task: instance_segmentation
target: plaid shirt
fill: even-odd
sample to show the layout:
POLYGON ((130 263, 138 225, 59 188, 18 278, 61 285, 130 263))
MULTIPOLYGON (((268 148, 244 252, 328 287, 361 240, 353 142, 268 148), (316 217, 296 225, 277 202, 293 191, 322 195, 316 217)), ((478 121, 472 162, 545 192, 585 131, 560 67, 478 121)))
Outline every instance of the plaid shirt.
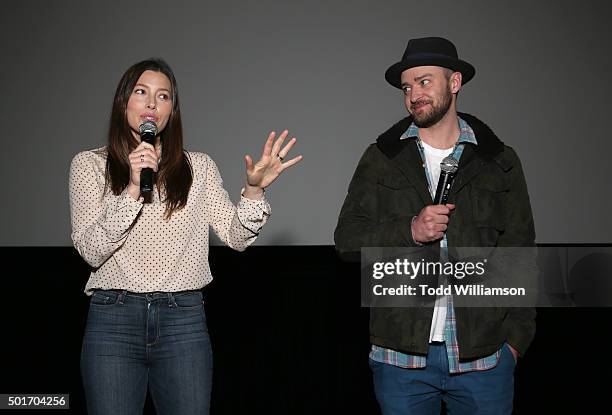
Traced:
MULTIPOLYGON (((459 373, 489 369, 497 365, 501 353, 501 349, 491 355, 469 362, 459 362, 459 349, 456 334, 456 322, 452 296, 446 296, 447 311, 444 330, 444 336, 448 359, 450 373, 459 373)), ((425 368, 427 356, 406 354, 393 350, 373 345, 369 356, 372 360, 404 368, 425 368)), ((460 159, 465 142, 477 145, 477 141, 474 132, 465 121, 458 117, 460 132, 458 140, 453 150, 452 155, 456 160, 460 159)), ((400 139, 416 138, 425 170, 430 192, 433 200, 435 194, 436 187, 432 182, 429 169, 426 165, 423 146, 419 134, 418 128, 413 122, 400 139)), ((440 243, 442 260, 447 257, 447 239, 445 234, 440 243)))

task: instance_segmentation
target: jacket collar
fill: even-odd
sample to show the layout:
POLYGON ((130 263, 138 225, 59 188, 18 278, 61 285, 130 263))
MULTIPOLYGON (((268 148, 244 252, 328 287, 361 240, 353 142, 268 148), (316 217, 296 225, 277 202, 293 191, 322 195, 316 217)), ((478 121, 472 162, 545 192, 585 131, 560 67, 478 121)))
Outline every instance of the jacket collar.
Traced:
MULTIPOLYGON (((475 153, 484 159, 490 160, 503 151, 504 144, 486 124, 470 114, 464 113, 457 113, 473 130, 477 140, 478 145, 473 146, 475 153)), ((393 158, 399 154, 405 145, 404 140, 400 140, 401 135, 407 130, 412 123, 413 119, 409 116, 399 121, 377 138, 377 147, 389 158, 393 158)))

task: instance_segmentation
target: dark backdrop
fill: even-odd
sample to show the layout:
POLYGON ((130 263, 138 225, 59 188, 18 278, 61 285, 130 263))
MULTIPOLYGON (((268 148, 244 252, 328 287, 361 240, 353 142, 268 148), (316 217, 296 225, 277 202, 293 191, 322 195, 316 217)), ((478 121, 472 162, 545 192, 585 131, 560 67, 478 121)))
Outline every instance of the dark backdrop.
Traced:
MULTIPOLYGON (((212 247, 210 257, 215 280, 204 289, 207 316, 214 354, 214 375, 211 413, 234 415, 259 413, 282 414, 378 414, 368 366, 368 310, 360 307, 359 266, 339 262, 331 246, 306 247, 251 247, 241 254, 222 247, 212 247)), ((0 312, 3 317, 3 357, 1 363, 0 390, 4 393, 70 393, 72 414, 85 414, 79 374, 79 353, 88 305, 83 289, 89 268, 72 248, 2 248, 0 252, 2 264, 11 264, 13 271, 5 274, 0 312)), ((609 384, 606 379, 612 365, 607 357, 607 330, 612 313, 607 309, 539 309, 536 339, 516 370, 516 414, 605 412, 609 384)))

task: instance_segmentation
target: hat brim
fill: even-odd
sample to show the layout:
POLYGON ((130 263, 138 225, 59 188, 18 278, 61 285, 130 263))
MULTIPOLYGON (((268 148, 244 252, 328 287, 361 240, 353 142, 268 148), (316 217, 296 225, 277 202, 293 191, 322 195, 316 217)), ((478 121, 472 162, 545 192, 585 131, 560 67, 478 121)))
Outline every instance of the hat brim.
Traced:
POLYGON ((462 73, 462 85, 466 84, 475 76, 475 68, 469 63, 459 59, 454 59, 444 55, 432 54, 421 54, 418 56, 414 56, 396 63, 389 67, 385 73, 385 79, 394 87, 401 89, 401 74, 406 70, 414 67, 423 66, 438 66, 450 69, 462 73))

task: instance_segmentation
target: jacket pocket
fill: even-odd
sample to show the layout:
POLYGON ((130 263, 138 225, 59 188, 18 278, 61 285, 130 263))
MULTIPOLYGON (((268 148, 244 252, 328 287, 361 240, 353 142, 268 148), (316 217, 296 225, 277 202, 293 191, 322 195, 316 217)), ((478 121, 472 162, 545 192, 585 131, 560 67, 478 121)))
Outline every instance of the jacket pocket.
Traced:
POLYGON ((410 215, 418 214, 421 208, 419 204, 420 199, 415 189, 410 182, 405 179, 397 178, 389 178, 377 182, 377 218, 379 223, 388 221, 400 217, 406 217, 410 215))
POLYGON ((489 179, 473 183, 471 187, 471 196, 473 221, 480 235, 481 243, 484 246, 495 246, 499 237, 505 230, 504 215, 504 211, 507 207, 504 202, 509 188, 502 180, 489 179))
POLYGON ((471 197, 473 212, 473 218, 476 226, 489 226, 494 227, 499 230, 504 230, 503 218, 504 200, 509 188, 505 183, 500 180, 485 180, 474 182, 471 187, 471 197))

